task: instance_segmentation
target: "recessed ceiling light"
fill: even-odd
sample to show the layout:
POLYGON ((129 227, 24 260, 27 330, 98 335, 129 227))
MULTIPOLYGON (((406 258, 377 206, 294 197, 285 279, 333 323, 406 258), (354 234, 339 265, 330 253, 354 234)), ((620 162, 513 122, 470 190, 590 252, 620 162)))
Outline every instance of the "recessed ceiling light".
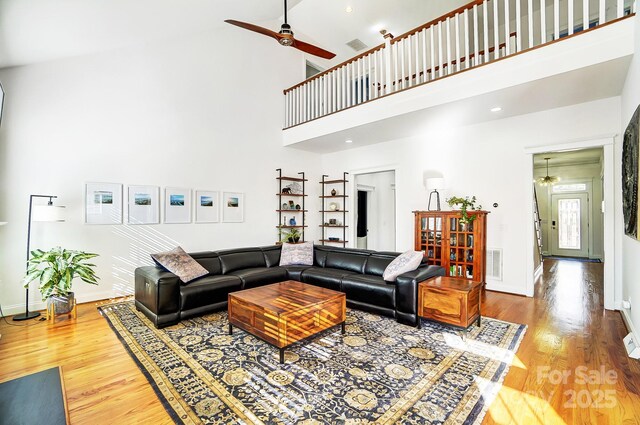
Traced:
POLYGON ((490 111, 493 112, 498 112, 502 111, 502 108, 500 107, 493 107, 495 108, 491 108, 490 111))
POLYGON ((352 141, 354 140, 348 139, 344 141, 346 142, 345 143, 349 144, 354 142, 352 141))
POLYGON ((347 13, 351 13, 353 10, 354 9, 350 6, 347 6, 345 10, 347 13))

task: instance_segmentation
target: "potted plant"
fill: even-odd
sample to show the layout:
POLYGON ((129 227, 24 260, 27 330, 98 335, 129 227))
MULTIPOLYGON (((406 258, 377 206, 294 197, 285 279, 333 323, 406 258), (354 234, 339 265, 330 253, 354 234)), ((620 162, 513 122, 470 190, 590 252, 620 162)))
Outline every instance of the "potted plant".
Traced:
POLYGON ((469 215, 467 211, 476 210, 481 210, 483 206, 479 205, 475 205, 476 201, 476 197, 474 195, 470 200, 468 196, 464 198, 455 196, 445 200, 452 209, 456 206, 459 206, 461 218, 460 217, 459 222, 465 227, 476 219, 476 215, 469 215))
POLYGON ((297 228, 293 228, 288 232, 284 233, 282 238, 282 242, 297 243, 300 239, 301 235, 297 228))
POLYGON ((48 251, 37 250, 31 251, 31 257, 28 262, 28 267, 24 281, 25 288, 33 281, 38 281, 43 300, 47 300, 48 310, 52 303, 56 313, 69 313, 75 304, 74 294, 71 290, 74 278, 78 278, 89 284, 97 285, 98 278, 95 274, 95 264, 87 263, 86 261, 99 255, 81 251, 67 250, 60 247, 56 247, 48 251))

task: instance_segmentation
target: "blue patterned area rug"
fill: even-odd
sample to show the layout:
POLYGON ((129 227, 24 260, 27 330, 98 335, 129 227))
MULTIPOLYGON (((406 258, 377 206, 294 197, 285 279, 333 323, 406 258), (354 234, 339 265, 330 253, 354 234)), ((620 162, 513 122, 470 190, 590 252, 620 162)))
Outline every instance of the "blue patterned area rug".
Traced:
POLYGON ((158 331, 129 301, 100 307, 101 311, 150 382, 168 412, 177 423, 192 424, 396 424, 479 424, 500 387, 526 330, 526 326, 483 318, 482 327, 473 326, 464 342, 453 328, 425 321, 422 330, 399 324, 395 320, 355 310, 348 310, 346 335, 341 335, 339 327, 292 346, 285 352, 285 365, 280 365, 278 349, 237 328, 230 337, 226 312, 219 312, 183 322, 158 331))

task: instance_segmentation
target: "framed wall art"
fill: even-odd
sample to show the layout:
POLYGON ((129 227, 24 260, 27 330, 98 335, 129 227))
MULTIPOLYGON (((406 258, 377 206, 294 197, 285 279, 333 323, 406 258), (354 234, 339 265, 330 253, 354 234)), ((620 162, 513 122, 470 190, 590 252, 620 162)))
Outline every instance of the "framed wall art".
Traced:
POLYGON ((626 235, 635 239, 639 238, 638 226, 639 222, 638 211, 639 183, 640 141, 640 104, 632 117, 625 131, 623 139, 622 170, 622 184, 624 227, 626 235))
POLYGON ((110 183, 97 183, 91 182, 85 184, 85 224, 122 224, 122 184, 110 183))
POLYGON ((128 186, 128 224, 159 224, 159 187, 155 186, 128 186))
POLYGON ((164 222, 169 224, 180 223, 191 223, 191 189, 171 188, 165 188, 165 196, 164 201, 165 209, 164 222))
POLYGON ((219 192, 215 191, 195 190, 195 223, 214 223, 219 221, 219 212, 220 208, 219 201, 219 192))
POLYGON ((222 202, 222 221, 228 223, 244 222, 244 194, 236 192, 224 192, 222 202))

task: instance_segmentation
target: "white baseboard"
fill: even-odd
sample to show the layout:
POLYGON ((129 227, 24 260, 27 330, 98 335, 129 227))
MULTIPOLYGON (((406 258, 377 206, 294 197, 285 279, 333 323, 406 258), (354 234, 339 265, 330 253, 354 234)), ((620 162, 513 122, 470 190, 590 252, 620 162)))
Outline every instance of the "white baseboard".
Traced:
POLYGON ((538 266, 534 272, 534 281, 538 278, 539 278, 542 273, 543 269, 543 263, 541 262, 538 266))
POLYGON ((620 311, 624 322, 626 326, 630 333, 632 333, 635 341, 640 341, 640 338, 638 338, 640 335, 635 328, 630 315, 629 309, 619 308, 620 311))
MULTIPOLYGON (((103 300, 113 298, 117 296, 119 297, 134 294, 116 294, 112 291, 103 291, 105 292, 94 293, 86 295, 77 295, 77 303, 84 303, 103 300)), ((23 313, 25 312, 25 306, 24 303, 18 304, 2 306, 2 310, 5 317, 23 313)), ((46 310, 46 302, 42 301, 29 303, 29 311, 41 311, 46 310)))
POLYGON ((526 290, 523 288, 515 288, 512 286, 501 284, 502 283, 487 282, 486 289, 489 290, 507 293, 526 296, 526 290))

